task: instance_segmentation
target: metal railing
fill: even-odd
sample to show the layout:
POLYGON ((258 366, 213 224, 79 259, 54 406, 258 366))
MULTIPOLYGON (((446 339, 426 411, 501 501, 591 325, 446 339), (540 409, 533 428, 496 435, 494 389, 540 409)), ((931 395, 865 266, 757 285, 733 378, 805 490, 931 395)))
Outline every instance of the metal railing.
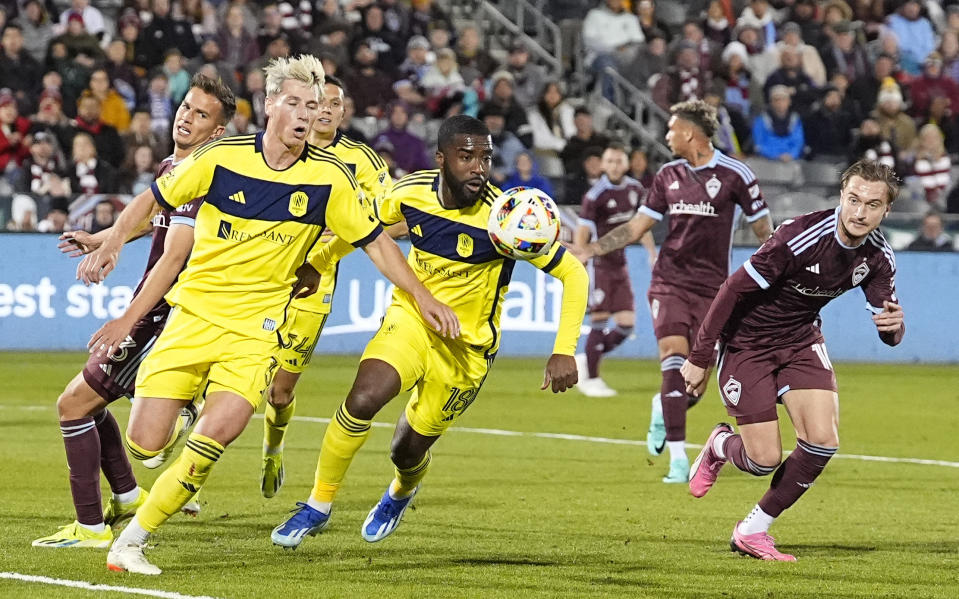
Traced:
POLYGON ((519 39, 526 45, 532 57, 545 64, 549 69, 551 76, 559 78, 563 76, 562 46, 560 31, 557 25, 550 20, 535 6, 527 0, 516 0, 495 5, 487 0, 483 0, 476 5, 476 14, 482 31, 486 37, 496 39, 501 47, 509 48, 513 41, 519 39), (532 38, 527 32, 527 24, 533 25, 529 32, 535 33, 532 38))

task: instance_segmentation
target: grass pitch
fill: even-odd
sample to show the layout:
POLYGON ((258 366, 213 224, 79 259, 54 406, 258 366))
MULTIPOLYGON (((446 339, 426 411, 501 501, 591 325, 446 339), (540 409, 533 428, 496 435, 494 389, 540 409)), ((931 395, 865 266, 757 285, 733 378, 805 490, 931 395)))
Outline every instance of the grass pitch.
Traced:
MULTIPOLYGON (((298 388, 298 412, 287 438, 286 483, 277 498, 266 500, 258 493, 262 420, 259 416, 223 456, 202 493, 204 510, 196 520, 177 515, 154 538, 148 557, 165 571, 160 578, 111 573, 105 567, 105 550, 55 550, 30 547, 31 539, 51 533, 74 518, 54 403, 58 394, 83 363, 83 354, 0 354, 0 415, 3 488, 0 492, 0 571, 195 596, 230 597, 626 597, 955 598, 959 593, 959 372, 953 367, 839 365, 841 450, 812 489, 772 527, 781 549, 799 556, 796 564, 765 563, 731 554, 727 543, 733 525, 754 505, 769 483, 726 468, 708 497, 694 500, 683 486, 661 484, 668 458, 651 458, 637 441, 645 438, 651 395, 659 389, 658 363, 611 360, 603 364, 604 377, 621 395, 611 399, 589 399, 573 391, 557 396, 539 391, 543 361, 499 359, 477 403, 435 448, 433 465, 415 505, 393 537, 370 545, 359 536, 360 524, 393 475, 388 456, 392 427, 377 426, 357 457, 335 505, 330 528, 291 553, 270 545, 269 533, 309 491, 325 424, 311 419, 328 418, 344 396, 355 371, 355 357, 318 357, 298 388), (939 461, 927 464, 866 459, 858 456, 939 461), (539 433, 557 433, 579 437, 547 437, 539 433)), ((0 597, 122 597, 118 592, 84 590, 0 578, 0 597)), ((689 442, 701 443, 716 422, 727 418, 713 387, 705 400, 689 413, 689 442)), ((399 398, 380 415, 379 423, 394 423, 404 402, 399 398)), ((134 465, 141 484, 149 485, 159 473, 134 465)), ((113 410, 124 425, 130 404, 118 401, 113 410)), ((794 436, 784 425, 784 446, 792 448, 794 436)))

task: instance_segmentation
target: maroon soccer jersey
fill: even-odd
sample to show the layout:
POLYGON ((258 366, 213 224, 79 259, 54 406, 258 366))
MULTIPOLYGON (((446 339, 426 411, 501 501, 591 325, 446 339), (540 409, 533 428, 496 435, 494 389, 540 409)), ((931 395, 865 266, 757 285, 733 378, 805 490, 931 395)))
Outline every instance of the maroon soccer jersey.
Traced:
MULTIPOLYGON (((632 219, 644 197, 646 191, 636 179, 626 176, 617 184, 613 184, 605 174, 589 190, 583 197, 579 219, 579 224, 589 227, 595 237, 599 238, 618 226, 632 219)), ((605 255, 593 257, 593 266, 597 269, 618 269, 626 265, 625 249, 619 249, 605 255)))
POLYGON ((651 290, 679 287, 700 295, 712 297, 729 274, 729 264, 733 232, 741 213, 745 213, 748 222, 754 222, 769 213, 753 172, 743 163, 714 150, 713 158, 705 166, 694 168, 684 159, 669 162, 660 168, 640 211, 658 221, 668 215, 668 231, 652 273, 651 290))
MULTIPOLYGON (((868 311, 882 313, 884 301, 898 302, 895 290, 895 261, 893 252, 881 233, 876 229, 857 247, 844 246, 838 237, 839 208, 806 214, 783 223, 774 234, 727 282, 714 301, 700 330, 690 359, 694 364, 703 365, 708 361, 717 338, 730 347, 757 349, 806 344, 815 341, 821 334, 819 327, 819 312, 828 302, 855 287, 861 287, 866 297, 868 311)), ((886 343, 902 334, 902 329, 898 334, 880 335, 886 343)))

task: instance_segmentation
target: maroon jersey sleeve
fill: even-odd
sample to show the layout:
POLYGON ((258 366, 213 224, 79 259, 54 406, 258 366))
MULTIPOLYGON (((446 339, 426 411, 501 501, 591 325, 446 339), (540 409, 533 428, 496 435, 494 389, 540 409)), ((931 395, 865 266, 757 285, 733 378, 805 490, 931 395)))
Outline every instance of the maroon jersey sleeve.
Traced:
POLYGON ((200 207, 203 201, 202 197, 191 201, 176 208, 170 215, 170 225, 179 224, 185 224, 189 226, 195 226, 195 220, 200 207))
POLYGON ((654 179, 651 187, 649 191, 646 195, 639 211, 656 220, 661 221, 668 211, 668 204, 664 187, 664 177, 660 175, 665 171, 662 167, 660 171, 654 179))
MULTIPOLYGON (((875 315, 884 312, 884 302, 899 303, 895 287, 895 260, 892 250, 881 236, 870 234, 867 242, 875 245, 882 250, 882 259, 876 260, 877 268, 860 284, 867 301, 867 309, 875 315)), ((880 339, 888 345, 897 345, 901 340, 904 334, 905 327, 903 326, 895 333, 879 333, 880 339)))
POLYGON ((736 200, 742 209, 747 221, 751 223, 755 221, 769 213, 769 209, 764 199, 758 182, 753 172, 743 164, 745 174, 743 178, 738 179, 738 183, 741 187, 740 193, 735 194, 736 200))
POLYGON ((597 204, 594 194, 588 192, 583 196, 579 216, 579 224, 590 228, 595 235, 597 229, 596 224, 598 219, 597 204))

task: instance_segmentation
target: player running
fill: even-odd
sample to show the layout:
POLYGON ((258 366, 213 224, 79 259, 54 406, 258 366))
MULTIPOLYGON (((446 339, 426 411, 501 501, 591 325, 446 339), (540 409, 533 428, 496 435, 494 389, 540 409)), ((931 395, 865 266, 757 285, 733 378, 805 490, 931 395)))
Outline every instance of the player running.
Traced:
POLYGON ((734 551, 764 560, 795 561, 795 556, 779 552, 767 530, 782 512, 793 505, 816 480, 838 448, 838 398, 835 376, 819 326, 822 307, 854 286, 862 288, 881 341, 895 347, 904 336, 903 311, 895 294, 895 256, 879 229, 898 192, 898 180, 890 167, 863 159, 842 173, 839 208, 811 213, 784 222, 772 237, 723 284, 709 310, 682 371, 689 391, 702 383, 716 340, 720 341, 718 384, 728 415, 735 417, 741 431, 735 435, 731 426, 722 422, 714 429, 693 465, 689 488, 693 495, 700 498, 710 490, 727 459, 742 471, 761 477, 775 472, 768 490, 749 514, 734 527, 730 544, 734 551), (776 402, 782 401, 798 437, 796 449, 783 461, 776 402))
POLYGON ((242 433, 272 379, 288 303, 304 288, 315 290, 317 271, 304 262, 326 225, 349 242, 364 249, 376 265, 393 283, 411 295, 426 321, 444 335, 457 336, 459 324, 453 311, 433 298, 410 269, 396 244, 383 231, 364 200, 349 169, 335 155, 306 143, 322 97, 323 71, 318 59, 308 55, 293 59, 277 57, 266 69, 266 131, 215 141, 201 148, 135 198, 121 214, 104 245, 86 257, 79 270, 81 281, 100 282, 114 268, 125 237, 149 217, 155 202, 170 209, 205 195, 197 216, 194 249, 186 269, 166 297, 173 308, 166 326, 137 374, 136 397, 127 430, 127 445, 141 453, 159 452, 165 442, 166 431, 156 426, 191 400, 201 382, 205 382, 206 404, 179 458, 155 481, 150 495, 112 545, 106 561, 110 569, 153 575, 162 571, 147 560, 142 550, 150 536, 200 489, 226 447, 242 433))
MULTIPOLYGON (((365 349, 351 390, 326 429, 312 492, 306 503, 298 503, 294 514, 272 531, 273 543, 295 549, 306 535, 314 535, 327 526, 335 496, 354 457, 368 437, 373 417, 402 390, 414 390, 395 428, 391 451, 396 475, 363 524, 360 535, 369 542, 378 542, 396 530, 430 465, 432 445, 476 399, 501 342, 499 324, 503 301, 515 262, 497 253, 486 231, 492 201, 501 193, 488 182, 494 146, 485 124, 462 114, 448 119, 440 126, 436 159, 440 169, 417 172, 399 180, 377 210, 384 225, 406 221, 412 244, 408 261, 424 285, 453 308, 463 325, 460 339, 445 339, 435 334, 415 311, 408 293, 397 289, 379 330, 365 349)), ((577 376, 574 354, 587 301, 588 278, 582 265, 558 244, 546 255, 532 261, 533 265, 564 282, 563 306, 553 352, 547 363, 543 387, 560 393, 575 384, 577 376)), ((333 255, 344 255, 350 248, 336 239, 328 246, 333 255)))
MULTIPOLYGON (((599 375, 599 364, 603 355, 612 351, 631 335, 635 324, 634 298, 624 249, 620 249, 592 259, 590 277, 590 310, 591 330, 585 342, 585 354, 576 355, 579 372, 578 390, 590 397, 609 397, 617 394, 599 375), (613 320, 614 328, 609 328, 609 319, 613 320)), ((573 233, 576 246, 586 246, 594 235, 598 238, 634 216, 646 192, 638 181, 626 175, 629 168, 628 155, 625 147, 619 144, 612 144, 605 149, 602 156, 603 176, 583 197, 577 230, 573 233)), ((652 234, 648 231, 639 239, 648 252, 651 266, 655 261, 656 250, 652 234)))
MULTIPOLYGON (((183 268, 192 247, 194 220, 202 198, 174 209, 162 209, 153 217, 153 237, 145 273, 135 291, 133 300, 122 316, 106 323, 92 336, 89 343, 90 355, 84 368, 68 385, 57 401, 58 414, 69 468, 71 489, 77 519, 52 535, 34 540, 32 546, 62 548, 107 548, 113 539, 112 527, 133 515, 146 499, 147 491, 138 487, 128 459, 116 419, 106 407, 120 397, 132 397, 138 367, 153 345, 166 322, 171 307, 162 299, 183 268), (113 494, 105 509, 101 509, 100 470, 109 482, 113 494)), ((235 97, 225 84, 197 74, 191 81, 191 87, 176 113, 173 132, 174 152, 158 165, 157 177, 161 177, 203 144, 222 135, 235 110, 235 97)), ((64 234, 61 248, 77 255, 97 249, 109 231, 93 235, 81 231, 64 234)), ((181 430, 190 423, 172 413, 160 426, 166 429, 166 445, 172 446, 181 430)))
POLYGON ((672 151, 681 158, 661 166, 637 215, 576 253, 584 260, 620 249, 635 241, 668 215, 668 230, 652 273, 648 297, 661 363, 662 379, 660 393, 653 398, 647 450, 657 456, 668 446, 670 454, 670 467, 663 483, 687 483, 689 476, 689 461, 685 449, 686 410, 697 402, 705 388, 695 389, 688 395, 680 370, 700 323, 718 289, 728 274, 733 232, 743 212, 759 241, 765 241, 772 232, 771 219, 754 174, 747 166, 715 149, 710 141, 718 126, 715 109, 704 102, 697 100, 672 105, 666 141, 672 151))
MULTIPOLYGON (((283 332, 284 342, 279 355, 279 367, 268 392, 265 410, 261 493, 271 499, 279 490, 284 480, 283 455, 284 438, 295 410, 294 389, 302 373, 309 363, 331 309, 338 268, 338 261, 331 261, 324 266, 317 291, 308 297, 294 300, 287 312, 287 326, 283 332)), ((393 185, 387 165, 368 145, 350 139, 338 130, 344 116, 344 102, 346 91, 342 82, 333 76, 325 76, 325 94, 308 140, 314 146, 328 150, 340 158, 352 170, 363 193, 376 205, 393 185)))

